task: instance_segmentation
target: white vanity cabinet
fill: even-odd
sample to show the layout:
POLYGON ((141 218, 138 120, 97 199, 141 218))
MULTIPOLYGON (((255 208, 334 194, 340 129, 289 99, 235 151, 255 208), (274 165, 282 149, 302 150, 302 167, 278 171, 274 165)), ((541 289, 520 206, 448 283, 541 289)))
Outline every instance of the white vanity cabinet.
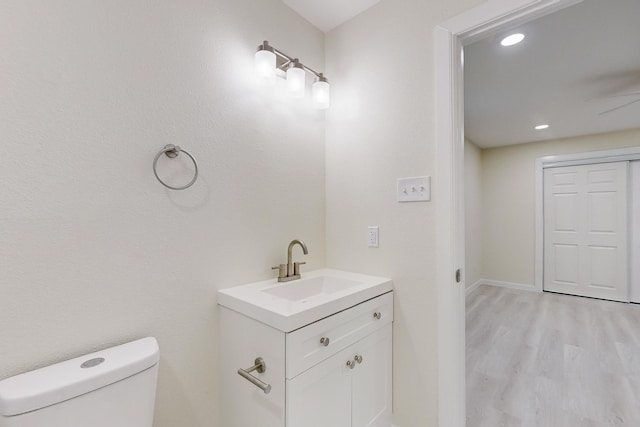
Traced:
POLYGON ((221 307, 222 424, 226 427, 250 427, 257 426, 294 427, 390 427, 392 410, 392 344, 393 292, 388 292, 290 332, 279 330, 225 307, 221 307), (265 373, 251 372, 255 377, 272 387, 268 395, 237 373, 239 368, 250 368, 257 357, 262 357, 266 365, 265 373))
POLYGON ((391 323, 304 372, 286 382, 286 426, 319 427, 389 427, 391 423, 391 364, 392 358, 391 323))

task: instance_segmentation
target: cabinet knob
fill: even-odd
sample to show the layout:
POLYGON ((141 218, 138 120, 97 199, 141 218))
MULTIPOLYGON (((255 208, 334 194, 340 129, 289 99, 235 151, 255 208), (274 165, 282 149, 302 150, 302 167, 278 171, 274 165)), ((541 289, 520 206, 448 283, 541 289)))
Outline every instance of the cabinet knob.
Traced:
POLYGON ((354 358, 355 361, 359 364, 361 364, 363 360, 363 357, 360 355, 356 355, 354 358))
POLYGON ((346 364, 350 369, 354 369, 356 364, 356 361, 348 360, 346 364))
POLYGON ((380 312, 374 312, 373 315, 374 319, 379 320, 381 319, 382 315, 380 312))
POLYGON ((322 337, 320 340, 320 344, 321 344, 326 347, 329 345, 330 341, 331 340, 327 337, 322 337))

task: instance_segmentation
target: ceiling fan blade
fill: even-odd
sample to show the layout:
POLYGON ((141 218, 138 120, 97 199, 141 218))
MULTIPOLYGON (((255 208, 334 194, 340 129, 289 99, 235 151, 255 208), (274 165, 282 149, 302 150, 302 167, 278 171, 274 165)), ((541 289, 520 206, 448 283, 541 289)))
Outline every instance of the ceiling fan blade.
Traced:
POLYGON ((640 102, 640 98, 619 106, 599 113, 599 115, 601 115, 615 111, 636 103, 640 102))

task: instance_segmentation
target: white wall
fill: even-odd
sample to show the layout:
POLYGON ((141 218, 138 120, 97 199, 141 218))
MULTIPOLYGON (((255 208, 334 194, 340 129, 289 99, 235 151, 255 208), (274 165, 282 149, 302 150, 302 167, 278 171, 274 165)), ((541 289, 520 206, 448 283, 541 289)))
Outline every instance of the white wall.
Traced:
POLYGON ((333 267, 393 277, 395 287, 394 362, 394 414, 398 427, 437 426, 437 302, 435 257, 438 249, 435 242, 437 222, 435 207, 439 195, 434 193, 429 203, 396 203, 396 178, 435 174, 434 156, 435 146, 433 29, 435 25, 480 2, 473 0, 386 0, 344 25, 330 32, 326 40, 327 73, 332 81, 332 106, 327 117, 326 154, 327 180, 327 263, 333 267), (367 247, 367 225, 380 225, 380 247, 375 249, 367 247))
POLYGON ((466 272, 465 277, 465 283, 467 290, 479 280, 482 279, 483 249, 482 239, 483 221, 483 197, 482 174, 482 151, 479 147, 469 140, 465 140, 464 160, 465 174, 464 186, 465 196, 465 268, 466 272))
MULTIPOLYGON (((269 267, 285 260, 287 243, 295 237, 305 240, 309 248, 306 269, 325 266, 325 197, 324 114, 257 90, 253 85, 253 51, 265 38, 284 51, 294 53, 312 68, 324 69, 324 36, 278 0, 240 0, 149 2, 117 0, 98 2, 27 0, 6 0, 0 3, 0 243, 0 378, 147 335, 158 337, 162 355, 155 426, 214 427, 218 422, 217 355, 219 347, 215 290, 275 276, 269 267), (177 193, 158 184, 150 168, 154 156, 167 143, 180 144, 199 160, 201 175, 194 187, 177 193)), ((162 161, 161 170, 174 184, 188 178, 180 159, 162 161)), ((238 367, 250 365, 252 355, 238 367)))
POLYGON ((585 152, 636 146, 640 146, 640 129, 557 140, 538 142, 482 150, 482 176, 484 193, 483 212, 483 220, 484 226, 482 239, 484 250, 482 278, 534 286, 535 252, 535 159, 543 156, 585 152))

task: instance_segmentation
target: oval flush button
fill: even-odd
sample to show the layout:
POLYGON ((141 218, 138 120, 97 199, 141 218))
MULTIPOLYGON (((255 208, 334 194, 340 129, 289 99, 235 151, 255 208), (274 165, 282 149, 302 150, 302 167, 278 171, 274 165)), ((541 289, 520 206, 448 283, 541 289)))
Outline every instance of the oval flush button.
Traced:
POLYGON ((91 368, 99 365, 103 363, 106 360, 103 358, 96 358, 88 360, 81 364, 81 368, 91 368))

